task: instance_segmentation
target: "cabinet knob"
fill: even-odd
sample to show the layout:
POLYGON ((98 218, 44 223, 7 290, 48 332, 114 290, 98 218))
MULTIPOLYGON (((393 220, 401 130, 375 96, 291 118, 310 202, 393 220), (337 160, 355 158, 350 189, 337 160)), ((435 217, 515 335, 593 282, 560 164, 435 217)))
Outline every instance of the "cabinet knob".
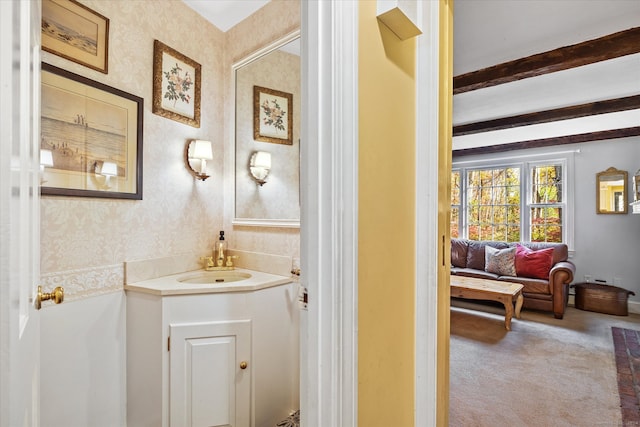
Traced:
POLYGON ((245 369, 248 367, 248 363, 246 361, 242 361, 240 364, 240 368, 244 370, 245 369))

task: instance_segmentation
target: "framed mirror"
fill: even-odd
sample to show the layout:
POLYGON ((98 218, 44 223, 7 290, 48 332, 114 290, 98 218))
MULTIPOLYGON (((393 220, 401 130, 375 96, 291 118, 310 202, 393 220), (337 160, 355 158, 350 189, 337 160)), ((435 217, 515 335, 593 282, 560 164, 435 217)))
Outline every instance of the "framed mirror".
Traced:
POLYGON ((604 171, 600 172, 596 174, 596 209, 598 214, 626 214, 628 210, 628 191, 627 186, 628 172, 611 167, 604 171))
POLYGON ((633 187, 634 189, 634 202, 639 202, 640 200, 640 168, 635 174, 633 178, 634 178, 634 183, 633 187))
POLYGON ((234 215, 233 224, 269 227, 289 227, 296 228, 300 226, 300 188, 299 184, 301 77, 299 30, 233 65, 233 73, 235 84, 235 127, 234 138, 235 144, 234 215))

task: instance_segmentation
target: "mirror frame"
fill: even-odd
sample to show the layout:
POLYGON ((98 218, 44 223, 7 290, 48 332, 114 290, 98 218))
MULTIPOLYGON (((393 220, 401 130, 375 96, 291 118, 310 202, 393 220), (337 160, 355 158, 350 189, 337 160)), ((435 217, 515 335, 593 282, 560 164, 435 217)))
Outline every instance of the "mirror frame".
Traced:
POLYGON ((609 167, 606 171, 598 172, 596 175, 596 214, 628 214, 628 172, 624 170, 619 170, 613 167, 609 167), (600 183, 602 178, 610 176, 619 176, 622 175, 623 179, 623 211, 611 211, 601 210, 600 205, 600 183))
POLYGON ((233 172, 233 215, 232 224, 245 226, 268 227, 295 228, 300 228, 300 218, 294 219, 248 218, 240 218, 237 216, 236 199, 236 157, 237 153, 236 146, 237 143, 236 138, 237 129, 236 120, 236 74, 238 70, 244 66, 249 64, 282 47, 292 41, 301 38, 301 31, 298 29, 258 50, 241 60, 232 65, 233 107, 231 121, 233 125, 232 137, 233 141, 233 172))

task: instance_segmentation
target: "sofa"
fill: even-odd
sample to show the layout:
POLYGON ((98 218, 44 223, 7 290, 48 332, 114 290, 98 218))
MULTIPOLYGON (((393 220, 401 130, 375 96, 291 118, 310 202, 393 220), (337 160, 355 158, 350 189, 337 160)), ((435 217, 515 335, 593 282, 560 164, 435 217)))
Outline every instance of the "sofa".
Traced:
POLYGON ((510 243, 493 241, 476 241, 464 239, 451 238, 451 274, 519 283, 523 285, 524 307, 537 310, 552 311, 556 318, 562 319, 568 300, 568 288, 574 277, 575 265, 568 260, 568 246, 562 243, 549 243, 527 242, 510 243))

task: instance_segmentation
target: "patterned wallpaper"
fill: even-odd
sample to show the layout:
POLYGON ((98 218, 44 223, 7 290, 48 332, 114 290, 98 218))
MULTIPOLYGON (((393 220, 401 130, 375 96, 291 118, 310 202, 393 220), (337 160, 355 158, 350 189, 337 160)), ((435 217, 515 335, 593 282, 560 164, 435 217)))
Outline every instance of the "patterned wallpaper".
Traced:
POLYGON ((232 229, 228 213, 231 202, 229 188, 233 174, 228 162, 230 146, 228 126, 229 90, 230 60, 298 27, 300 10, 298 0, 274 0, 249 19, 250 23, 242 23, 224 34, 179 0, 102 1, 98 0, 81 0, 85 5, 110 19, 109 58, 109 74, 103 74, 46 52, 41 53, 43 61, 144 98, 143 157, 143 197, 142 201, 44 196, 41 201, 41 270, 43 286, 64 282, 67 299, 120 290, 124 281, 123 262, 193 253, 195 257, 210 252, 219 229, 227 230, 230 246, 245 250, 299 256, 299 231, 295 230, 232 229), (153 42, 155 38, 202 65, 201 128, 195 128, 151 113, 152 92, 153 42), (187 139, 207 139, 213 142, 214 159, 208 162, 210 179, 196 182, 184 167, 183 152, 187 139))

